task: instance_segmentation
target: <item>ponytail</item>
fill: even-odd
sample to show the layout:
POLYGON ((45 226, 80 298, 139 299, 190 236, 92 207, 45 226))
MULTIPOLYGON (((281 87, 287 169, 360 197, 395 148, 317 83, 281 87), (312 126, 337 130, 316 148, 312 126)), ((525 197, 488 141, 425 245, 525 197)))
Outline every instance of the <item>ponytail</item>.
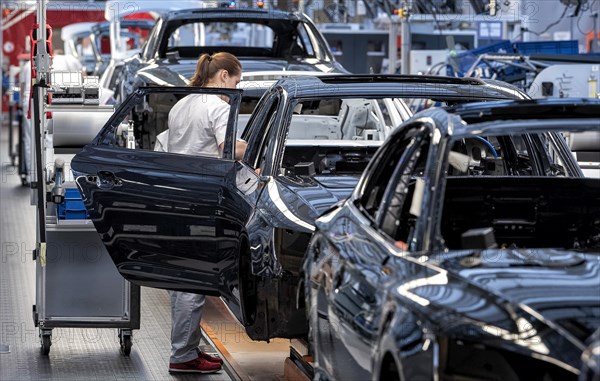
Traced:
POLYGON ((205 87, 208 82, 221 70, 226 70, 231 75, 240 75, 242 71, 242 66, 238 59, 232 54, 224 52, 220 52, 210 55, 206 53, 202 54, 198 60, 196 70, 190 82, 189 86, 194 86, 205 87))

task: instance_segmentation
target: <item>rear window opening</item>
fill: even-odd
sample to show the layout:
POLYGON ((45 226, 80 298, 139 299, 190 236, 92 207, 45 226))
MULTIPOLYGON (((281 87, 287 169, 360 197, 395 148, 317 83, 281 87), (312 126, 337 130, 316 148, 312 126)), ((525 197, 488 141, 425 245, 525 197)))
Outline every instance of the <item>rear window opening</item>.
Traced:
POLYGON ((168 41, 162 52, 158 52, 160 57, 175 57, 196 59, 203 53, 229 52, 239 57, 274 58, 282 58, 286 59, 316 57, 317 50, 303 23, 276 23, 268 26, 268 19, 266 23, 227 21, 214 21, 208 20, 200 22, 191 22, 181 25, 175 25, 167 31, 168 35, 168 41))

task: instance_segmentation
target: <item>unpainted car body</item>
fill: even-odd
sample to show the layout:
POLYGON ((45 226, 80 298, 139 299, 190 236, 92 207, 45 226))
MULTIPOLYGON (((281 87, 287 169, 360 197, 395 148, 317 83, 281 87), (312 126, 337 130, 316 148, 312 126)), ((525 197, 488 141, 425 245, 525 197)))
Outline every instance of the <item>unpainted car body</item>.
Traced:
POLYGON ((600 129, 600 103, 562 100, 556 103, 506 102, 460 106, 451 114, 441 109, 423 111, 397 129, 373 158, 351 196, 316 219, 316 228, 305 260, 306 304, 310 316, 311 338, 317 377, 321 380, 576 380, 581 371, 581 354, 600 323, 600 180, 584 178, 561 133, 600 129), (468 125, 459 115, 472 122, 468 125))

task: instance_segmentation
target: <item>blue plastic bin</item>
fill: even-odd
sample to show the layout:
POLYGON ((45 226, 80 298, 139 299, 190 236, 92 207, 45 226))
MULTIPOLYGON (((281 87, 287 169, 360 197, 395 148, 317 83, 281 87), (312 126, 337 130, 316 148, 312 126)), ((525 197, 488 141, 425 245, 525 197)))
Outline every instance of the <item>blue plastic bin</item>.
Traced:
POLYGON ((575 54, 579 54, 578 40, 568 40, 566 41, 546 41, 524 42, 518 42, 514 43, 515 52, 522 54, 540 53, 541 54, 564 54, 568 55, 575 54))
POLYGON ((65 191, 65 197, 63 203, 57 205, 57 211, 58 219, 63 220, 87 219, 88 217, 81 195, 78 189, 74 188, 67 188, 65 191))

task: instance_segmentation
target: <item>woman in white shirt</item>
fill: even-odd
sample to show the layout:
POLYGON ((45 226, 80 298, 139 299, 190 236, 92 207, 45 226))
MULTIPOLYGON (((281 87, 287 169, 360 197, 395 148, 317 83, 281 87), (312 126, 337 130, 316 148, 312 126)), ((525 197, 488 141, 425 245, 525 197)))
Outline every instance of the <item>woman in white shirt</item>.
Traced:
MULTIPOLYGON (((163 148, 172 153, 220 157, 222 155, 230 109, 230 105, 223 96, 208 94, 190 94, 178 101, 169 112, 168 122, 169 128, 167 143, 163 148)), ((200 351, 198 347, 201 337, 200 324, 205 296, 190 293, 170 291, 172 316, 171 349, 169 372, 200 373, 212 373, 220 370, 223 362, 219 357, 215 357, 200 351)), ((241 78, 242 66, 236 57, 228 53, 221 52, 212 55, 204 54, 199 58, 194 76, 189 86, 228 88, 235 89, 241 78)), ((236 144, 236 159, 241 160, 247 144, 239 140, 236 144)))

